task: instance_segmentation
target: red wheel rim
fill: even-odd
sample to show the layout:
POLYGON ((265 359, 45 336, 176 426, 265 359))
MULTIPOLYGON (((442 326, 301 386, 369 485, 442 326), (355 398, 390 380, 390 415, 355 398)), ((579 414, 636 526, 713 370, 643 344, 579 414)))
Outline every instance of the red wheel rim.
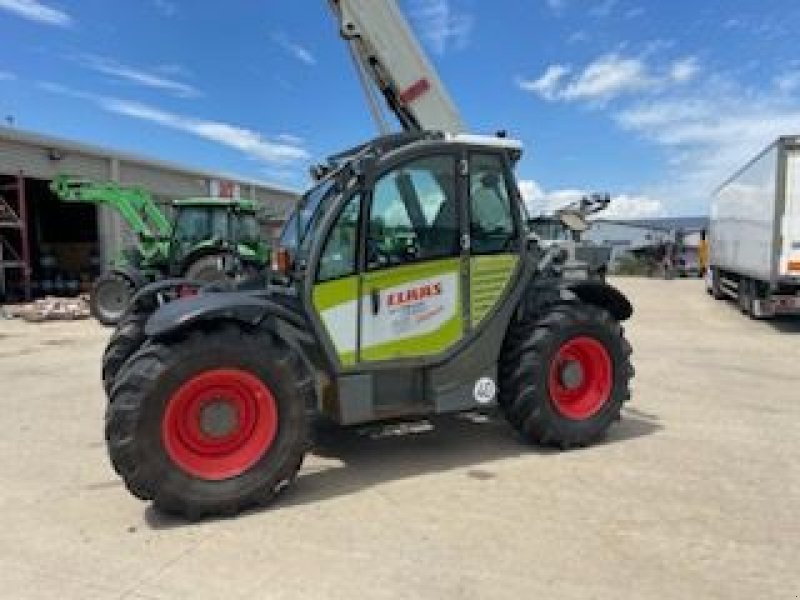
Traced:
POLYGON ((563 416, 575 420, 586 420, 596 415, 610 398, 613 385, 613 370, 611 357, 603 344, 594 338, 583 336, 570 339, 559 348, 551 364, 549 372, 549 393, 555 407, 563 416))
POLYGON ((199 373, 181 385, 168 401, 162 422, 162 440, 168 456, 187 473, 206 480, 223 480, 240 475, 258 461, 269 449, 276 435, 278 422, 276 402, 269 388, 257 377, 244 371, 233 369, 216 369, 199 373))

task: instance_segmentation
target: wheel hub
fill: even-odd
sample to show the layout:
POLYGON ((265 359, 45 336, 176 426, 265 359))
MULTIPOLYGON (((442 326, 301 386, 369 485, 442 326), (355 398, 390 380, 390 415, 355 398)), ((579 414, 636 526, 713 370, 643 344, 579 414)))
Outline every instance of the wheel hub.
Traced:
POLYGON ((578 336, 568 340, 556 351, 551 363, 548 383, 549 393, 554 408, 566 418, 579 421, 590 419, 600 412, 610 398, 613 387, 613 365, 610 354, 602 342, 591 336, 578 336))
POLYGON ((559 375, 560 381, 564 388, 568 390, 576 390, 583 384, 584 378, 584 370, 580 361, 576 360, 568 360, 561 366, 559 375))
POLYGON ((231 434, 239 425, 239 418, 235 405, 222 398, 214 400, 202 408, 200 412, 200 430, 211 438, 222 438, 231 434))
POLYGON ((190 475, 205 480, 220 480, 235 477, 245 472, 262 458, 269 450, 277 434, 278 426, 278 413, 277 404, 271 390, 254 374, 239 369, 215 369, 200 372, 183 383, 169 398, 162 421, 162 440, 165 452, 172 461, 190 475))

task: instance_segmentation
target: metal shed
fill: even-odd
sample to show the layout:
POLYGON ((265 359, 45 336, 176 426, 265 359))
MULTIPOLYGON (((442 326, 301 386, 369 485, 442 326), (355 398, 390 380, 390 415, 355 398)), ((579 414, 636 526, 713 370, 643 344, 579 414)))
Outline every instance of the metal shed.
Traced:
POLYGON ((252 199, 264 205, 274 229, 288 216, 299 196, 295 190, 233 175, 189 167, 133 154, 0 126, 0 296, 17 295, 29 298, 38 293, 69 291, 86 286, 92 266, 105 265, 129 240, 124 224, 115 212, 106 208, 83 205, 63 205, 49 192, 48 184, 58 173, 99 181, 108 181, 145 187, 160 201, 168 203, 177 198, 204 196, 235 196, 252 199))

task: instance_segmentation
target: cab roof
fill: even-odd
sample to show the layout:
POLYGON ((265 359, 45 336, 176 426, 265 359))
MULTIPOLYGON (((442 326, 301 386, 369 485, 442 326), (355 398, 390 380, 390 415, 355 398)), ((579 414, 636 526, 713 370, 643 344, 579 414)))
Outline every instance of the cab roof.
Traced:
POLYGON ((186 198, 175 200, 172 204, 183 207, 188 206, 205 206, 228 207, 235 207, 241 210, 251 211, 255 212, 258 207, 254 201, 247 199, 237 199, 213 197, 197 197, 193 198, 186 198))
POLYGON ((439 131, 410 131, 381 136, 337 154, 328 157, 326 163, 315 165, 311 170, 312 179, 318 182, 367 156, 380 157, 406 146, 420 142, 441 142, 487 148, 488 147, 501 149, 508 153, 513 162, 517 162, 523 153, 523 144, 518 140, 507 138, 503 132, 494 135, 456 134, 439 131))

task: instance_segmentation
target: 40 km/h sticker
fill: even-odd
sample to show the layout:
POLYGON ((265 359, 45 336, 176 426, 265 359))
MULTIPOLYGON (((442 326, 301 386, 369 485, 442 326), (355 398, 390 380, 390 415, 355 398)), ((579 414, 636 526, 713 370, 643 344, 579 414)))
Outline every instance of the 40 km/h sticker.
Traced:
POLYGON ((497 388, 495 383, 490 377, 483 377, 476 381, 473 393, 475 401, 479 404, 489 404, 493 402, 497 392, 497 388))

